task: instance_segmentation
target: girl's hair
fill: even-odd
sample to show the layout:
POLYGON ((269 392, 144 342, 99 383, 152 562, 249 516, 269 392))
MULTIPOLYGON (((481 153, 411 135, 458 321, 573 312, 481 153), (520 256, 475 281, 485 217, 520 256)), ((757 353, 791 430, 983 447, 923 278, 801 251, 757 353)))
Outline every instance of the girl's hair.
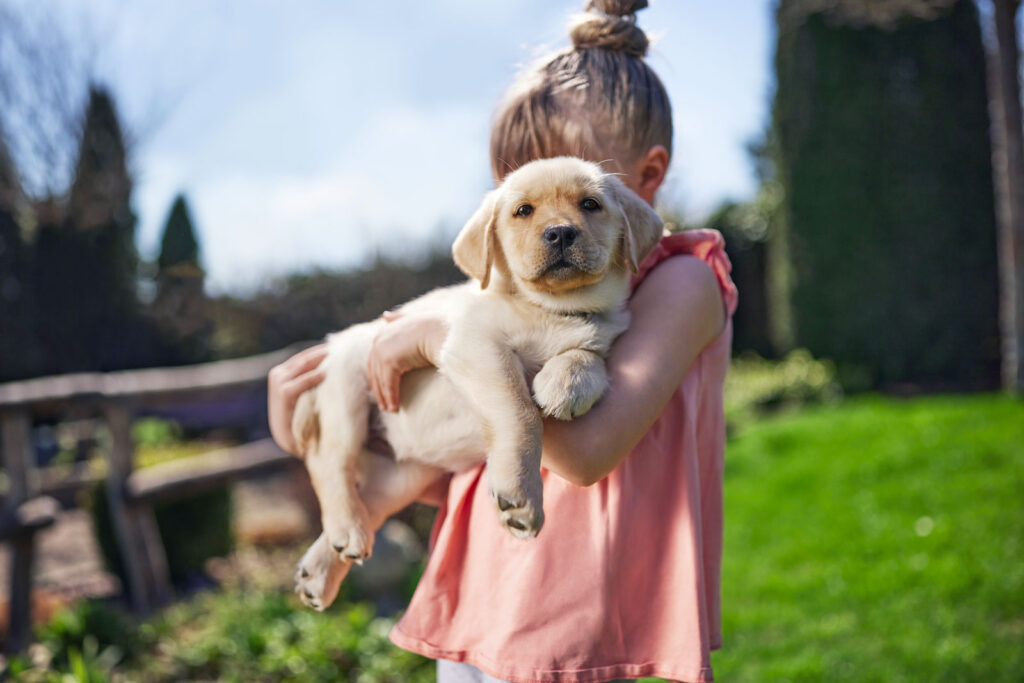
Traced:
POLYGON ((611 158, 625 165, 634 162, 653 146, 662 144, 671 154, 672 120, 669 99, 662 83, 643 58, 650 42, 635 22, 635 12, 647 6, 647 0, 589 0, 585 13, 575 19, 569 29, 573 46, 544 58, 520 75, 499 104, 492 130, 490 143, 492 172, 497 183, 509 172, 534 159, 568 155, 599 162, 611 158))

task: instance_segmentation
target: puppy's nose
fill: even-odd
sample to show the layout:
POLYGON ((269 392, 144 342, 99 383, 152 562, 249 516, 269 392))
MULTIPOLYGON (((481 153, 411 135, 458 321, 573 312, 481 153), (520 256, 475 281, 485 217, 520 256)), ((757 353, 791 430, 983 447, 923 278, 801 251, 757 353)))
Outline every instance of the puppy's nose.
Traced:
POLYGON ((550 245, 557 248, 564 249, 573 244, 579 233, 578 229, 571 225, 560 225, 547 228, 543 233, 543 239, 550 245))

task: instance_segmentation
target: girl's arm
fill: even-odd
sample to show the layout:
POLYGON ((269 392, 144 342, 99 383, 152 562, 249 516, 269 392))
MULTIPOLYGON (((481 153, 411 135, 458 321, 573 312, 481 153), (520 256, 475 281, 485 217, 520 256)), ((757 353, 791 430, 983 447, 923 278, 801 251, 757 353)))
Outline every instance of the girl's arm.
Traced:
MULTIPOLYGON (((611 386, 602 399, 585 415, 568 422, 546 419, 543 434, 543 465, 573 483, 586 487, 605 477, 621 462, 657 419, 699 352, 722 331, 725 321, 724 306, 716 277, 704 262, 694 256, 668 258, 647 276, 630 299, 631 322, 628 330, 616 340, 606 361, 611 386)), ((399 382, 402 372, 436 363, 436 353, 443 343, 447 331, 442 322, 423 314, 400 318, 383 329, 368 360, 371 384, 380 405, 397 410, 399 382)))
POLYGON ((655 422, 701 350, 721 333, 725 322, 725 311, 716 276, 704 262, 694 256, 668 258, 652 271, 639 286, 630 301, 631 322, 628 330, 616 340, 606 360, 610 388, 598 403, 585 415, 568 422, 551 419, 545 420, 543 435, 543 465, 574 484, 588 486, 604 478, 623 460, 655 422))

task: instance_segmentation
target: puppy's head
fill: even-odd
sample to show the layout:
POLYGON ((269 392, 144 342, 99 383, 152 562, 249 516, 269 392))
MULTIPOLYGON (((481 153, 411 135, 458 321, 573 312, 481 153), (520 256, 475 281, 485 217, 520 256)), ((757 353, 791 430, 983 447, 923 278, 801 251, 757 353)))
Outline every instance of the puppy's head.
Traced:
POLYGON ((636 272, 637 266, 658 241, 664 224, 655 212, 615 176, 603 172, 598 165, 567 156, 530 162, 507 176, 500 187, 490 192, 456 239, 452 250, 456 264, 469 276, 479 280, 482 288, 487 288, 494 274, 539 305, 563 311, 603 310, 623 299, 629 271, 636 272))

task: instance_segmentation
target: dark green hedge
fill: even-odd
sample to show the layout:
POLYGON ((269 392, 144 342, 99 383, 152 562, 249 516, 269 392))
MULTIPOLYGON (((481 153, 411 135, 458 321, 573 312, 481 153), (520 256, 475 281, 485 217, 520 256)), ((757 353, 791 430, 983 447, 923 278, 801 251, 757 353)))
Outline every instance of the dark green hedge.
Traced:
POLYGON ((911 383, 940 386, 986 386, 998 379, 997 276, 994 209, 984 55, 975 5, 963 0, 935 21, 905 20, 894 29, 845 26, 816 14, 792 25, 781 19, 776 60, 778 83, 774 112, 794 279, 792 293, 796 342, 817 356, 836 359, 841 371, 856 368, 870 384, 911 383))

